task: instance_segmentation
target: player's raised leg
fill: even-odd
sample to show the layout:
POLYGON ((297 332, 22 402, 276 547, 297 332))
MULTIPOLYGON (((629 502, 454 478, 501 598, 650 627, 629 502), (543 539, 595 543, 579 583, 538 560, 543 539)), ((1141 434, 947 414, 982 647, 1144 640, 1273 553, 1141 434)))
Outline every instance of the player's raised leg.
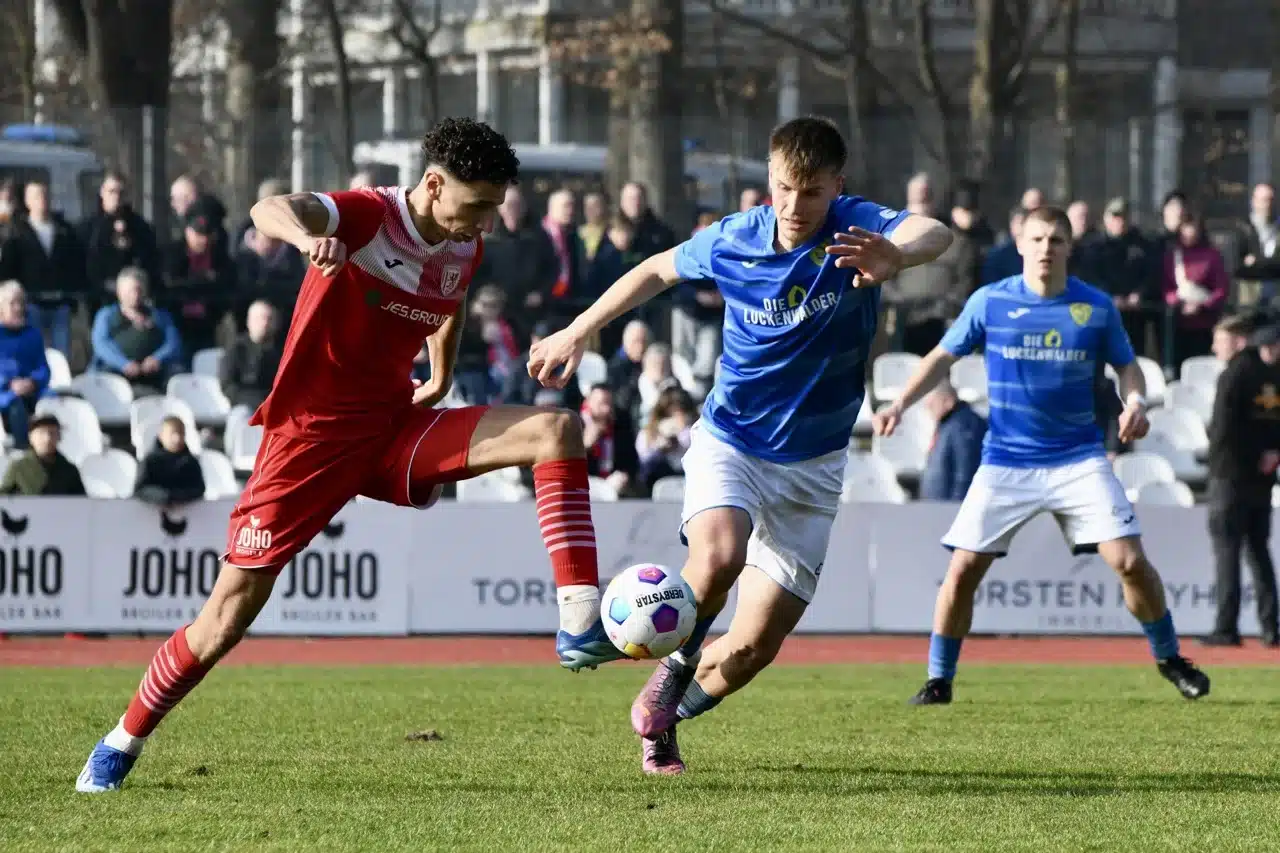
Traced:
POLYGON ((1123 586, 1126 607, 1141 624, 1160 672, 1185 698, 1194 700, 1210 694, 1210 680, 1206 674, 1181 655, 1179 641, 1170 611, 1167 606, 1163 582, 1145 554, 1139 536, 1128 536, 1097 544, 1098 553, 1118 575, 1123 586))
POLYGON ((77 780, 76 790, 85 793, 97 793, 118 789, 140 754, 147 739, 170 711, 197 686, 210 669, 238 643, 269 597, 275 580, 275 574, 239 569, 224 563, 209 599, 191 624, 178 629, 158 650, 118 725, 95 746, 77 780))

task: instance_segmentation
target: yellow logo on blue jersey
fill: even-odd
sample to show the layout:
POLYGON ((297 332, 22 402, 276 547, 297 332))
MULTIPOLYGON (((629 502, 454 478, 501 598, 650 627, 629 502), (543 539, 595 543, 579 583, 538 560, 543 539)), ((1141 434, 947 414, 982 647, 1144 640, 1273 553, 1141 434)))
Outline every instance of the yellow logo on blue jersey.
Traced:
POLYGON ((1056 329, 1051 329, 1044 335, 1044 346, 1051 348, 1058 348, 1062 346, 1063 340, 1061 333, 1056 329))
POLYGON ((789 308, 796 308, 802 305, 806 299, 807 293, 805 289, 799 285, 795 285, 790 290, 788 294, 787 301, 789 308))
POLYGON ((1082 326, 1087 325, 1091 317, 1093 310, 1093 306, 1087 303, 1074 303, 1069 306, 1070 316, 1077 325, 1082 326))
POLYGON ((828 246, 832 245, 832 239, 825 240, 810 252, 808 256, 816 265, 820 266, 825 262, 826 256, 825 251, 828 246))

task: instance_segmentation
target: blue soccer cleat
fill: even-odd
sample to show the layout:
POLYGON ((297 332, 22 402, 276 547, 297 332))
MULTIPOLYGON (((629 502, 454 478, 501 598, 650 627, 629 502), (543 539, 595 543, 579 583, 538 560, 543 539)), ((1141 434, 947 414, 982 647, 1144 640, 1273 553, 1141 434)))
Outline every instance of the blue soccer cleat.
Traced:
POLYGON ((76 782, 76 791, 84 793, 99 793, 118 790, 136 761, 136 756, 106 745, 104 741, 99 741, 94 748, 76 782))
POLYGON ((593 626, 581 634, 573 635, 562 630, 557 633, 556 648, 562 667, 576 672, 584 668, 595 669, 598 665, 627 657, 610 640, 606 634, 601 620, 597 619, 593 626))

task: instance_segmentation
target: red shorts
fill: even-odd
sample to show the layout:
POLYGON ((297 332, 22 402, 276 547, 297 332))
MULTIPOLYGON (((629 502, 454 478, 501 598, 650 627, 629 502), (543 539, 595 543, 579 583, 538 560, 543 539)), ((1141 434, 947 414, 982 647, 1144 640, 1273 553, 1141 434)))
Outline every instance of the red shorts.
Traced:
POLYGON ((414 409, 384 435, 359 439, 329 440, 301 439, 267 431, 257 454, 254 471, 230 517, 226 562, 240 568, 279 571, 301 552, 345 504, 359 495, 398 505, 425 509, 434 486, 467 478, 468 451, 475 428, 488 407, 476 406, 460 408, 414 409))

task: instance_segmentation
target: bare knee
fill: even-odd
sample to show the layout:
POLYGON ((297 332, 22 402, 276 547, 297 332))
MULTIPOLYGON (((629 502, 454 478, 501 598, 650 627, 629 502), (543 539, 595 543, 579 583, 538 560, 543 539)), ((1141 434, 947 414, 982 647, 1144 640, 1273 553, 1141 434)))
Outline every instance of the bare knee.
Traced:
POLYGON ((533 434, 537 436, 534 457, 537 462, 583 457, 585 453, 581 418, 567 410, 555 409, 541 412, 532 419, 533 434))
POLYGON ((956 594, 971 597, 976 594, 977 589, 993 560, 992 555, 957 550, 953 554, 945 582, 955 590, 956 594))
POLYGON ((1099 547, 1100 554, 1124 583, 1137 582, 1144 578, 1150 569, 1150 564, 1140 546, 1130 540, 1122 540, 1112 543, 1107 543, 1109 547, 1099 547))
POLYGON ((690 554, 682 575, 694 592, 699 605, 699 616, 706 615, 703 611, 703 605, 710 605, 723 600, 745 567, 747 536, 740 535, 739 531, 729 528, 712 530, 708 535, 699 538, 697 542, 690 538, 690 554))
POLYGON ((221 577, 212 594, 186 632, 187 643, 193 655, 203 664, 212 664, 230 652, 242 639, 270 595, 275 578, 268 575, 252 575, 246 571, 224 567, 222 575, 230 577, 230 583, 221 577))

